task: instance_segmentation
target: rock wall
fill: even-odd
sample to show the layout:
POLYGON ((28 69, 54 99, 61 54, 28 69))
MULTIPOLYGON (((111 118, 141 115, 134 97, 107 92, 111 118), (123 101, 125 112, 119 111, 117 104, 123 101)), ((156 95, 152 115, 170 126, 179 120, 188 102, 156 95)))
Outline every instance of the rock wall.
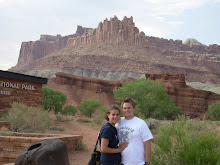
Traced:
POLYGON ((67 104, 70 105, 79 106, 79 103, 84 99, 95 99, 100 100, 101 104, 107 106, 115 103, 115 101, 113 93, 113 89, 116 89, 121 86, 121 83, 125 81, 132 81, 135 79, 130 78, 118 81, 110 81, 93 78, 84 77, 72 75, 64 73, 56 73, 56 77, 51 79, 49 79, 47 86, 53 89, 59 90, 63 92, 67 95, 67 104))
POLYGON ((60 50, 61 49, 66 47, 67 46, 67 42, 69 38, 74 38, 80 36, 81 36, 85 33, 86 33, 92 29, 90 28, 85 28, 81 26, 77 26, 77 29, 75 34, 62 37, 62 36, 58 34, 57 36, 46 35, 42 35, 40 36, 40 40, 36 41, 22 42, 20 52, 18 61, 18 65, 22 65, 27 63, 31 63, 38 59, 39 59, 49 54, 60 50))
POLYGON ((31 63, 38 59, 39 59, 49 54, 57 51, 67 46, 66 45, 68 38, 71 36, 66 36, 68 37, 60 37, 55 40, 51 41, 48 42, 46 38, 43 37, 43 40, 26 42, 23 42, 21 46, 20 53, 18 61, 18 65, 22 65, 27 63, 31 63))
POLYGON ((121 21, 115 16, 109 20, 107 18, 103 21, 105 22, 100 22, 97 28, 89 30, 80 37, 74 38, 70 38, 68 41, 68 46, 76 46, 85 43, 92 43, 96 42, 100 43, 104 42, 112 44, 124 44, 132 46, 147 46, 147 40, 145 41, 143 37, 144 33, 142 32, 140 33, 138 28, 135 25, 133 21, 133 17, 128 18, 124 17, 122 21, 121 21))
MULTIPOLYGON (((113 89, 119 88, 124 81, 134 81, 134 79, 130 78, 119 81, 110 81, 84 77, 76 76, 63 73, 56 73, 56 78, 49 79, 47 86, 53 89, 59 90, 63 92, 67 95, 68 104, 75 106, 79 106, 80 101, 84 99, 95 99, 100 100, 101 104, 108 106, 117 102, 114 98, 113 89)), ((186 85, 185 78, 184 74, 177 74, 166 73, 162 74, 146 74, 146 78, 150 78, 152 80, 160 80, 166 88, 167 92, 174 101, 177 106, 182 107, 181 112, 188 115, 192 118, 200 117, 204 115, 208 108, 208 105, 216 102, 220 100, 220 96, 212 92, 205 91, 192 88, 186 85)))
POLYGON ((182 113, 187 114, 192 118, 200 117, 203 116, 208 109, 208 105, 212 104, 216 102, 220 101, 220 95, 214 93, 209 91, 200 90, 192 88, 186 85, 185 81, 185 77, 184 74, 165 73, 163 74, 145 74, 146 78, 150 78, 152 80, 160 80, 166 88, 167 93, 171 96, 170 97, 174 99, 176 105, 182 108, 181 111, 182 113))

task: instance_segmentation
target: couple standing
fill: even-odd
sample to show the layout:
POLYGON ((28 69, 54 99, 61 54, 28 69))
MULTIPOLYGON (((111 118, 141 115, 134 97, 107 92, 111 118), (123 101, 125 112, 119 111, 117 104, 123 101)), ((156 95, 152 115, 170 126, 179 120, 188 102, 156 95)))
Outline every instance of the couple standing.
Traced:
POLYGON ((139 118, 134 116, 135 104, 132 99, 128 98, 123 101, 121 105, 124 117, 120 118, 120 110, 117 106, 113 106, 107 110, 105 118, 108 122, 101 129, 100 133, 99 140, 101 147, 101 165, 121 165, 119 164, 126 165, 150 165, 151 153, 151 140, 153 137, 147 125, 143 120, 139 118), (119 142, 120 144, 118 148, 119 142))

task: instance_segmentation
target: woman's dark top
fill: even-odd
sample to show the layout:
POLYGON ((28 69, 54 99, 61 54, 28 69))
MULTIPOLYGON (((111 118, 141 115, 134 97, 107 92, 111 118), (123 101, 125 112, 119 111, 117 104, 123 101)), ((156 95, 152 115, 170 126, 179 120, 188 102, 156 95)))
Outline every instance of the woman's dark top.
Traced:
MULTIPOLYGON (((117 133, 117 129, 109 123, 106 123, 101 129, 99 138, 100 146, 101 144, 101 138, 105 138, 110 140, 109 141, 108 147, 111 148, 118 148, 118 145, 119 141, 117 133)), ((106 165, 112 165, 116 163, 120 163, 121 161, 121 154, 119 153, 112 153, 114 154, 106 153, 102 153, 101 151, 101 160, 100 158, 101 164, 106 165)))

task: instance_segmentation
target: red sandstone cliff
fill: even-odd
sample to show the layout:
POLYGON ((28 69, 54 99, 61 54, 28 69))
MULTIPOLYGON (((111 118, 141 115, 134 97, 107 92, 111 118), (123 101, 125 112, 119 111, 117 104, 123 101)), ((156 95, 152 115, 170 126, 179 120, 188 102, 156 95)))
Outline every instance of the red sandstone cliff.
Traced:
MULTIPOLYGON (((113 89, 116 89, 120 87, 122 82, 127 81, 134 81, 134 79, 130 78, 124 80, 118 81, 110 81, 91 78, 81 77, 67 74, 63 73, 57 73, 55 78, 49 79, 47 86, 55 90, 59 90, 63 92, 67 95, 68 104, 75 105, 73 106, 78 106, 81 100, 86 99, 95 99, 100 100, 101 104, 108 106, 115 103, 115 101, 113 93, 113 89)), ((162 74, 146 74, 146 78, 153 80, 159 79, 163 84, 166 88, 167 92, 174 101, 177 106, 182 107, 181 112, 186 114, 188 113, 190 117, 194 118, 197 117, 202 117, 207 110, 209 105, 218 101, 220 101, 220 95, 215 94, 211 92, 201 90, 197 90, 187 86, 185 82, 185 78, 184 74, 175 74, 166 73, 162 74)))
POLYGON ((59 90, 63 92, 67 95, 67 103, 75 106, 79 106, 79 103, 84 99, 95 99, 100 100, 101 104, 104 105, 110 105, 115 103, 115 101, 113 93, 113 89, 120 87, 122 82, 128 81, 132 81, 135 79, 129 78, 118 81, 111 81, 103 80, 92 78, 76 76, 64 73, 56 73, 56 78, 53 78, 49 79, 47 86, 55 90, 59 90))
POLYGON ((215 103, 220 101, 220 95, 214 93, 209 91, 200 90, 192 88, 186 85, 185 81, 185 77, 184 74, 175 74, 165 73, 163 74, 145 74, 146 78, 150 78, 152 80, 160 80, 166 88, 167 93, 171 96, 170 97, 174 99, 176 105, 182 108, 181 111, 182 113, 186 114, 188 113, 190 117, 195 118, 195 117, 199 117, 205 114, 205 113, 208 109, 208 105, 215 103))
POLYGON ((21 46, 20 53, 18 61, 18 65, 22 65, 26 63, 32 63, 37 60, 43 57, 59 50, 66 47, 69 38, 74 38, 80 36, 81 36, 87 31, 91 29, 92 28, 83 28, 82 26, 78 26, 77 29, 76 33, 73 35, 66 36, 62 37, 61 35, 54 36, 46 35, 41 35, 40 40, 36 41, 23 42, 21 46))

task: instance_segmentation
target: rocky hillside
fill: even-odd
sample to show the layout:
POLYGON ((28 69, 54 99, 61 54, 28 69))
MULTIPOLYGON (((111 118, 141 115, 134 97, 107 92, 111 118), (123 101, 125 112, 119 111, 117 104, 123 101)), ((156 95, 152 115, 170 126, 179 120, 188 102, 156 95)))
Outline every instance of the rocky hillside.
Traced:
POLYGON ((167 72, 174 73, 184 73, 186 77, 186 81, 193 82, 198 82, 205 83, 210 82, 219 85, 220 83, 220 45, 215 45, 217 44, 207 46, 200 43, 194 39, 189 39, 183 43, 181 40, 170 40, 147 36, 136 27, 132 17, 129 18, 125 17, 121 21, 115 16, 109 20, 107 19, 99 23, 97 28, 85 28, 78 25, 76 33, 71 35, 62 37, 61 35, 54 36, 42 35, 38 41, 23 42, 21 46, 18 64, 10 69, 10 71, 50 78, 55 76, 56 71, 81 76, 109 80, 120 80, 129 77, 137 78, 142 77, 147 73, 156 74, 167 72))

